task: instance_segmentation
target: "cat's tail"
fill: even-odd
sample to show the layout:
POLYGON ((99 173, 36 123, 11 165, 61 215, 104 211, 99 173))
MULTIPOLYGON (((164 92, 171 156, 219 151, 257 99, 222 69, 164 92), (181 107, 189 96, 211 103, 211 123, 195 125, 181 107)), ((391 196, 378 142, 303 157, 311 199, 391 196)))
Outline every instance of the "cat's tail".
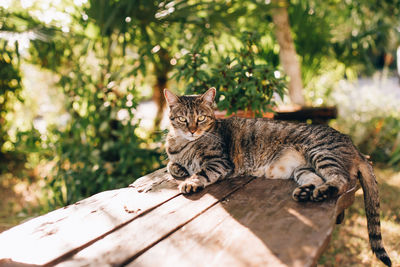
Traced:
POLYGON ((380 217, 380 208, 378 188, 376 178, 373 172, 372 166, 364 156, 363 160, 360 165, 358 174, 358 178, 364 193, 364 202, 367 220, 367 224, 369 237, 369 241, 373 252, 385 265, 390 266, 392 265, 391 261, 388 255, 383 246, 382 238, 381 234, 380 217))

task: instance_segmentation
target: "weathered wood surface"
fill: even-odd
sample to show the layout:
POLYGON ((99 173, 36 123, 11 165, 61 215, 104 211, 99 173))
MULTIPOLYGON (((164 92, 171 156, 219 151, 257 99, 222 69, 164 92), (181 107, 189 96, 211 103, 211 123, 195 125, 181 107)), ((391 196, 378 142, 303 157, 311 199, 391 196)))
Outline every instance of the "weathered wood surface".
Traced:
POLYGON ((137 180, 131 187, 101 193, 75 204, 34 219, 0 234, 0 266, 48 265, 67 266, 109 266, 113 265, 150 266, 312 266, 316 261, 328 242, 337 218, 354 200, 355 188, 338 199, 320 203, 296 203, 290 197, 295 186, 295 182, 284 180, 270 180, 261 178, 243 177, 217 183, 196 194, 185 196, 177 192, 177 183, 163 169, 137 180))
POLYGON ((169 174, 163 169, 141 179, 139 188, 126 188, 103 192, 84 200, 29 221, 0 234, 0 259, 9 258, 16 262, 41 265, 49 264, 77 251, 110 232, 134 219, 141 214, 158 206, 164 202, 178 195, 175 185, 168 183, 169 174), (130 206, 131 209, 137 212, 129 213, 125 211, 124 206, 130 206), (147 191, 152 193, 142 195, 139 191, 147 191))
POLYGON ((322 203, 302 203, 294 202, 290 196, 296 185, 293 181, 256 179, 219 203, 169 237, 165 239, 132 262, 129 266, 250 266, 313 266, 327 244, 336 221, 336 217, 344 207, 352 203, 351 193, 339 201, 333 200, 322 203))

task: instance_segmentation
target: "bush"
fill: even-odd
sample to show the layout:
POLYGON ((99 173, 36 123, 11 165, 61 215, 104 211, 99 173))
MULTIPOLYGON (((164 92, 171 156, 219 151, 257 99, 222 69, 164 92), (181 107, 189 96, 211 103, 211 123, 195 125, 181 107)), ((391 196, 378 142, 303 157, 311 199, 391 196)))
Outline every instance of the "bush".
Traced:
POLYGON ((388 163, 394 166, 400 162, 400 113, 398 107, 398 96, 395 89, 398 81, 392 80, 368 79, 352 85, 348 82, 342 81, 333 95, 334 101, 338 107, 339 111, 339 116, 334 126, 343 132, 349 134, 362 152, 371 156, 373 161, 388 163))
MULTIPOLYGON (((0 174, 8 169, 3 165, 13 160, 14 160, 12 154, 12 145, 9 139, 8 132, 11 124, 7 118, 7 114, 13 111, 13 102, 15 101, 22 100, 20 95, 21 87, 21 76, 18 68, 16 52, 4 50, 0 55, 0 126, 0 162, 2 163, 0 166, 0 174)), ((6 43, 0 40, 0 45, 5 47, 6 43)))
MULTIPOLYGON (((69 121, 64 130, 54 130, 58 137, 56 148, 57 161, 53 176, 47 177, 47 183, 51 193, 49 197, 51 206, 65 205, 102 191, 126 186, 137 178, 155 169, 160 168, 162 163, 160 150, 147 148, 146 141, 137 136, 135 132, 137 125, 133 114, 135 110, 137 97, 133 88, 127 90, 125 94, 121 95, 116 91, 107 87, 100 91, 92 91, 87 86, 84 90, 72 90, 76 93, 68 101, 72 117, 69 121)), ((75 85, 74 81, 67 79, 62 81, 66 89, 75 85)))
POLYGON ((215 87, 217 91, 216 101, 217 105, 220 110, 227 110, 228 114, 234 113, 240 110, 249 110, 254 111, 256 115, 261 115, 262 112, 271 111, 271 108, 276 105, 274 95, 279 95, 282 99, 285 92, 285 81, 276 70, 275 66, 271 61, 267 60, 266 53, 262 47, 260 37, 258 33, 243 32, 239 41, 239 47, 222 53, 215 48, 207 51, 194 49, 183 57, 175 77, 178 81, 180 80, 185 81, 186 89, 186 94, 195 93, 200 94, 210 87, 215 87))

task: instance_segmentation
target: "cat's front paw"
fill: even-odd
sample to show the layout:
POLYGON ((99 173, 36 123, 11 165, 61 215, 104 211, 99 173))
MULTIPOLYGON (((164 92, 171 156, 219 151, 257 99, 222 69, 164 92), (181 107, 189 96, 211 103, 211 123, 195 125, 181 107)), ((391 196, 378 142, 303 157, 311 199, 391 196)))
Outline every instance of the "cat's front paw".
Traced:
POLYGON ((201 189, 204 187, 203 183, 196 177, 192 177, 188 179, 179 184, 179 191, 184 194, 187 194, 199 191, 201 189))

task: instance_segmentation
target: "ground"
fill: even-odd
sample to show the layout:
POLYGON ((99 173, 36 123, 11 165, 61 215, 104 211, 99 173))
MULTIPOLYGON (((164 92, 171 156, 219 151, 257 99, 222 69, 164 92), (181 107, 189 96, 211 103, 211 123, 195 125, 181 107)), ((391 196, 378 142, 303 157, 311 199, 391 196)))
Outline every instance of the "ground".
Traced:
MULTIPOLYGON (((357 191, 355 203, 346 211, 345 221, 335 229, 330 242, 328 248, 321 257, 318 266, 384 266, 372 253, 369 246, 367 228, 363 201, 362 190, 357 191)), ((381 166, 375 169, 378 179, 380 189, 382 234, 386 250, 391 258, 394 266, 400 266, 400 203, 398 200, 400 193, 400 172, 396 172, 391 169, 381 166)))
POLYGON ((38 205, 39 203, 41 189, 39 189, 41 182, 33 182, 26 180, 24 182, 8 173, 0 176, 0 194, 1 198, 0 205, 0 232, 12 227, 30 218, 38 216, 41 210, 38 205))

